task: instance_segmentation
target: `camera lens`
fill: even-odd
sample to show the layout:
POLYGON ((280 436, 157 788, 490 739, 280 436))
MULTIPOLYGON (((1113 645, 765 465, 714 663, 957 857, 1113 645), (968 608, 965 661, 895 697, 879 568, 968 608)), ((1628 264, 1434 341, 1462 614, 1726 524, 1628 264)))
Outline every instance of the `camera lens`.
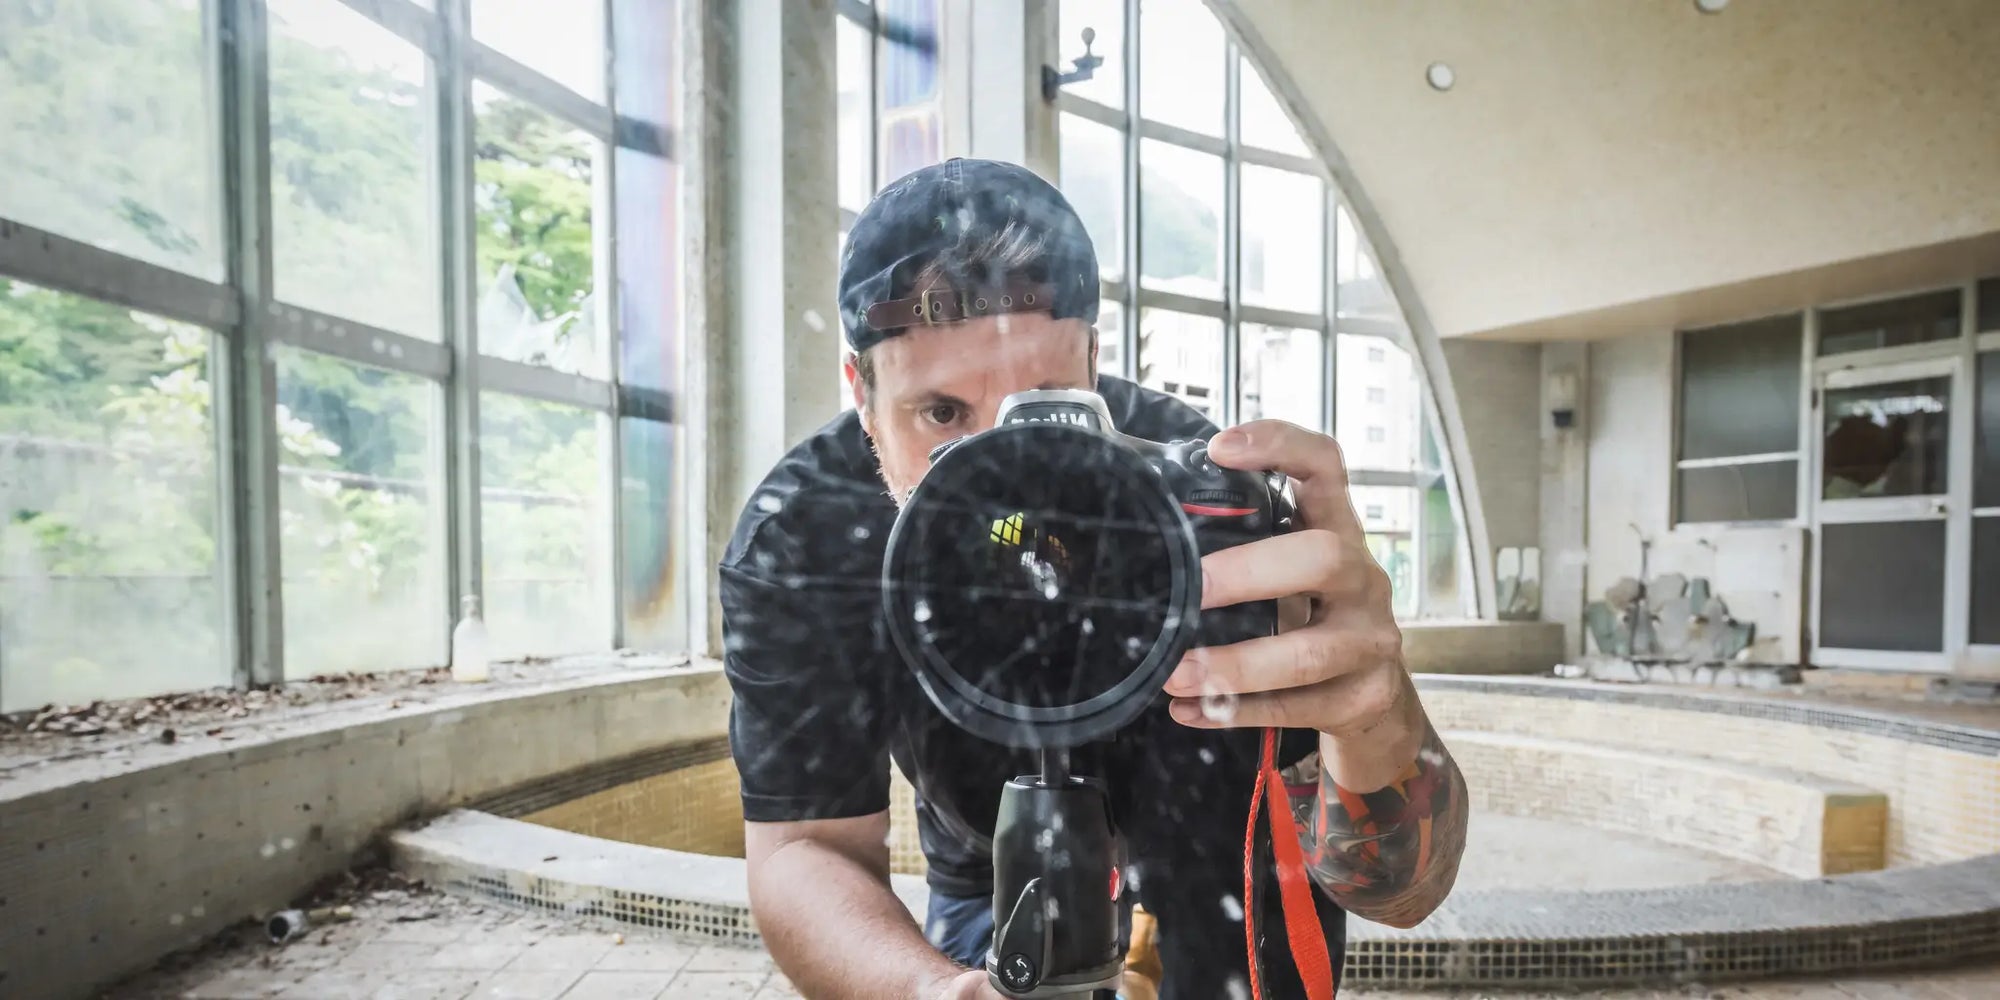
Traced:
POLYGON ((899 517, 885 561, 885 608, 891 633, 933 701, 956 723, 988 739, 1017 746, 1073 745, 1108 735, 1145 709, 1193 637, 1199 597, 1198 556, 1185 520, 1153 468, 1136 453, 1093 431, 1057 424, 1007 425, 968 439, 939 458, 899 517))

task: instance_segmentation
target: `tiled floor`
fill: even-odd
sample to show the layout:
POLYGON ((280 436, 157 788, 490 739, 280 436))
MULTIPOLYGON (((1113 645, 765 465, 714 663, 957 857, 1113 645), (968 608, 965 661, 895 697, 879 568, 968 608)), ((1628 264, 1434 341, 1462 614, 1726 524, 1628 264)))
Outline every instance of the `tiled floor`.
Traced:
MULTIPOLYGON (((538 915, 514 914, 432 895, 388 897, 359 903, 355 920, 317 929, 283 946, 272 946, 247 933, 213 947, 188 965, 155 973, 107 994, 107 1000, 486 1000, 784 1000, 799 997, 762 951, 706 946, 595 927, 581 928, 538 915)), ((1572 993, 1417 992, 1350 989, 1341 994, 1359 1000, 1525 1000, 1575 996, 1597 1000, 1659 1000, 1769 998, 1776 1000, 1992 1000, 2000 995, 2000 966, 1981 969, 1811 983, 1771 983, 1572 993)))
POLYGON ((269 945, 247 930, 216 944, 183 967, 165 969, 108 993, 112 1000, 183 998, 190 1000, 646 1000, 783 1000, 798 997, 764 952, 696 944, 593 926, 576 926, 547 917, 496 910, 432 894, 390 893, 357 901, 355 919, 318 928, 282 946, 269 945))

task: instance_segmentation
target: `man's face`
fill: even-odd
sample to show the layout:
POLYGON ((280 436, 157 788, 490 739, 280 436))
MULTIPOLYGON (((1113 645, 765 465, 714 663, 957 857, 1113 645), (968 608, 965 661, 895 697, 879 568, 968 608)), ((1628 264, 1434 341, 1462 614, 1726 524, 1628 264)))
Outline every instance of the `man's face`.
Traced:
POLYGON ((863 426, 872 439, 884 480, 899 506, 929 468, 929 452, 943 442, 993 427, 1000 401, 1012 393, 1037 389, 1095 389, 1095 360, 1090 327, 1082 319, 1052 319, 1045 313, 1019 313, 984 317, 955 324, 912 328, 871 348, 876 376, 872 393, 862 388, 851 366, 847 371, 863 426))

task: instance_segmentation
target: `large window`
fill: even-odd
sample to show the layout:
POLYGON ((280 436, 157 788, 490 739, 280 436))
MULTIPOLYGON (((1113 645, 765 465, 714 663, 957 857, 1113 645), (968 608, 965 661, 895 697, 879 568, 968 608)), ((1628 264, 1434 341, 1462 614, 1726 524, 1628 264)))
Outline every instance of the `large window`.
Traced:
POLYGON ((1797 513, 1801 371, 1803 347, 1802 315, 1789 315, 1680 333, 1680 384, 1676 498, 1678 523, 1789 520, 1797 513))
MULTIPOLYGON (((836 19, 837 188, 842 246, 855 218, 881 188, 916 169, 942 161, 943 111, 940 60, 941 0, 843 0, 836 19)), ((854 402, 842 375, 840 401, 850 409, 854 402)), ((839 338, 844 357, 846 339, 839 338)))
POLYGON ((0 6, 0 325, 0 710, 325 673, 442 666, 461 595, 478 594, 500 655, 685 648, 687 611, 683 591, 677 173, 670 155, 677 21, 671 4, 513 0, 353 3, 342 0, 97 0, 0 6))
POLYGON ((1462 585, 1461 534, 1428 419, 1425 384, 1399 307, 1359 229, 1279 100, 1200 0, 1088 0, 1059 6, 1064 64, 1082 54, 1081 32, 1090 27, 1105 62, 1090 80, 1066 87, 1059 97, 1060 183, 1096 244, 1102 278, 1099 369, 1176 395, 1220 425, 1272 417, 1333 433, 1342 441, 1369 543, 1395 582, 1397 612, 1406 617, 1463 615, 1472 594, 1462 585))

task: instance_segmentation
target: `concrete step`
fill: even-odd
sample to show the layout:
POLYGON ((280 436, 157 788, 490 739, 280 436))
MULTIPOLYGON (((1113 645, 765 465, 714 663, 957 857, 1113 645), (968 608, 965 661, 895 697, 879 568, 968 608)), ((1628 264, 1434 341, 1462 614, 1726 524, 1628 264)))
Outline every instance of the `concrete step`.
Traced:
POLYGON ((1674 754, 1527 735, 1451 729, 1443 736, 1467 778, 1474 808, 1576 822, 1708 851, 1804 878, 1883 869, 1889 800, 1882 792, 1853 783, 1795 771, 1706 758, 1690 753, 1674 754))

